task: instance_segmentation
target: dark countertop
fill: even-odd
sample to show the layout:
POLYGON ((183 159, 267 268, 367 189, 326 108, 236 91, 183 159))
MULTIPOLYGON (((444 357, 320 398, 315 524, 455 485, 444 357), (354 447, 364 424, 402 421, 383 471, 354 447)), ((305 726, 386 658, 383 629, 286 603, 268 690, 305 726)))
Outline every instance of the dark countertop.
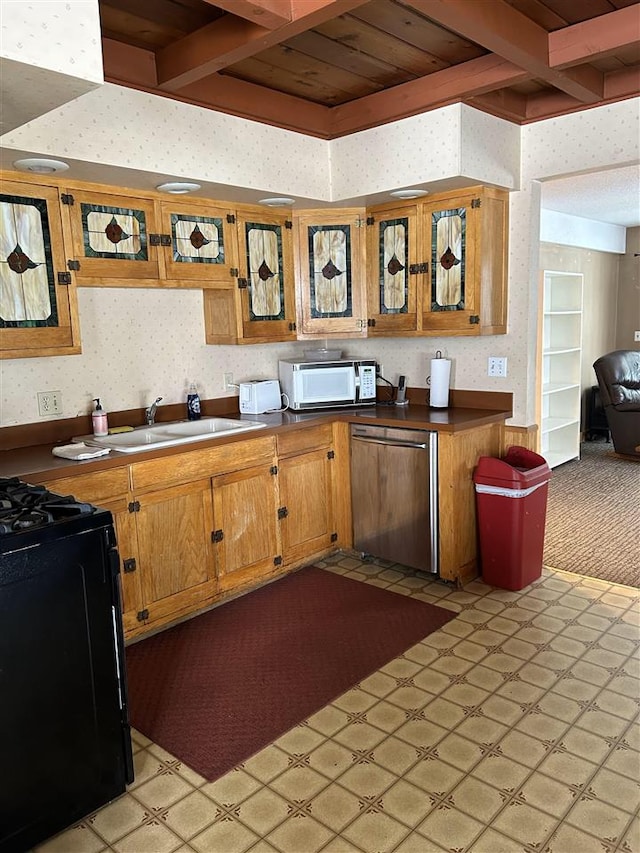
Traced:
POLYGON ((37 483, 45 480, 92 473, 154 458, 182 453, 222 444, 233 444, 238 441, 250 440, 271 435, 303 425, 331 422, 338 420, 355 423, 367 423, 456 433, 475 429, 484 425, 503 422, 513 414, 506 410, 459 407, 436 409, 412 403, 403 407, 379 405, 360 409, 347 408, 300 413, 288 411, 282 413, 238 416, 243 420, 254 420, 268 423, 267 429, 174 446, 158 450, 135 453, 123 453, 115 451, 92 460, 72 461, 53 456, 51 452, 52 448, 65 442, 45 444, 0 451, 0 477, 18 477, 37 483))

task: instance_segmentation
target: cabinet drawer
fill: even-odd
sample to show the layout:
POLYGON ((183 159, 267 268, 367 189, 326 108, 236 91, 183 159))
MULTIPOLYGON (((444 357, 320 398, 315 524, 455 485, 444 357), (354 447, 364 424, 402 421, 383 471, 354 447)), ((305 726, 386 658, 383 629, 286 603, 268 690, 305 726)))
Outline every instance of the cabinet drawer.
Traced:
POLYGON ((106 499, 115 497, 127 492, 129 487, 128 466, 120 468, 115 468, 96 473, 67 477, 49 481, 45 484, 48 489, 61 495, 72 495, 79 500, 98 504, 106 499))
POLYGON ((195 450, 168 457, 159 458, 145 462, 134 463, 131 467, 132 487, 134 491, 156 490, 175 483, 188 482, 266 462, 273 458, 275 451, 275 439, 271 436, 258 439, 239 441, 205 449, 195 450))
POLYGON ((332 441, 332 427, 330 423, 322 425, 293 430, 289 432, 277 435, 277 444, 278 456, 282 458, 294 455, 298 453, 331 445, 332 441))

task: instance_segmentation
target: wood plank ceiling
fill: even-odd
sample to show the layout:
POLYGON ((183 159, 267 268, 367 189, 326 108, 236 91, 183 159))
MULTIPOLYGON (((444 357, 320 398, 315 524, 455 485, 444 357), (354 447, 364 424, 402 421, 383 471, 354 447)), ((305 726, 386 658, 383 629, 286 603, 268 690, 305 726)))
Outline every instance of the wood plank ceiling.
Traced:
POLYGON ((106 80, 329 140, 459 101, 518 124, 522 124, 640 95, 640 3, 629 0, 214 0, 99 0, 106 80))

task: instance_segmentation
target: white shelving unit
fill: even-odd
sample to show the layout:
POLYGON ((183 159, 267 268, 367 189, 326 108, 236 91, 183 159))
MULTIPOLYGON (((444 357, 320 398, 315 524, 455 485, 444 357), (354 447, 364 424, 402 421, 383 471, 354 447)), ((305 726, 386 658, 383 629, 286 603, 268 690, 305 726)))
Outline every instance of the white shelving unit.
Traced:
POLYGON ((541 452, 551 468, 570 460, 579 457, 580 439, 583 284, 583 274, 544 270, 542 381, 541 432, 541 452))

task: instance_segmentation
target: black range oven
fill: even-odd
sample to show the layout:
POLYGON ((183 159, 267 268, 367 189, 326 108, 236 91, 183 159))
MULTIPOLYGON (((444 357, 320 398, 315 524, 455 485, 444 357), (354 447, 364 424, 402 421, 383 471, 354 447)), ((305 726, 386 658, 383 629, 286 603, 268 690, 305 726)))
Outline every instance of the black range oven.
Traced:
POLYGON ((0 478, 0 751, 4 781, 0 807, 0 853, 23 852, 122 794, 134 778, 127 703, 119 587, 119 562, 111 514, 92 505, 50 493, 41 486, 31 486, 13 478, 0 478))

